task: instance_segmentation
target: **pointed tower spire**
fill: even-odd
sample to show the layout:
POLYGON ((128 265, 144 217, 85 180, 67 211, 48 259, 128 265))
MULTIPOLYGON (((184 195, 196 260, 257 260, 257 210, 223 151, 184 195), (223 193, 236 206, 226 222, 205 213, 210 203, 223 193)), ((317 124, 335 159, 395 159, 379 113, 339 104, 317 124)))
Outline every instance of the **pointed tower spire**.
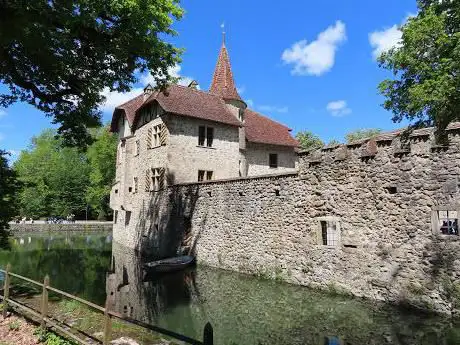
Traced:
POLYGON ((210 89, 210 93, 217 95, 227 100, 235 100, 242 101, 242 100, 236 89, 231 68, 230 60, 228 54, 225 44, 225 32, 223 32, 223 40, 213 77, 212 82, 210 89))

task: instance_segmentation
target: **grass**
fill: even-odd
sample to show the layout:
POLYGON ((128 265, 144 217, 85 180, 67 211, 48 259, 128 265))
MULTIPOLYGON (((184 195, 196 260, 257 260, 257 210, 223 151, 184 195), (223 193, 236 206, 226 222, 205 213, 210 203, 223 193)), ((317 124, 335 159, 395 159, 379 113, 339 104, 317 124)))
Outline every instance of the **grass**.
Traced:
MULTIPOLYGON (((97 334, 99 339, 102 340, 102 334, 104 322, 104 314, 73 300, 62 300, 55 303, 50 303, 50 313, 57 319, 68 323, 72 323, 73 327, 80 330, 93 335, 97 334)), ((140 343, 149 344, 157 342, 160 342, 163 337, 162 335, 152 332, 138 326, 129 324, 118 319, 112 318, 112 339, 116 339, 120 337, 128 337, 134 339, 140 343)), ((51 343, 45 345, 61 345, 58 343, 51 343)))

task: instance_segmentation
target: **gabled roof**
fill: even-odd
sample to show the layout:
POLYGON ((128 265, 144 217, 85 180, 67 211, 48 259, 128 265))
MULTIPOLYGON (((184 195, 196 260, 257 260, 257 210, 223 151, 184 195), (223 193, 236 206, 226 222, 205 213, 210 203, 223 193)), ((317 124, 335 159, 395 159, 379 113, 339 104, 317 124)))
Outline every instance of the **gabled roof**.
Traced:
POLYGON ((245 127, 246 139, 250 142, 286 146, 295 147, 299 147, 299 142, 291 136, 289 128, 284 125, 274 121, 250 109, 245 109, 245 127))
POLYGON ((171 85, 163 92, 156 92, 149 97, 144 104, 148 104, 156 100, 166 112, 186 116, 232 125, 237 126, 243 125, 230 111, 222 98, 206 92, 183 86, 177 85, 171 85))
POLYGON ((118 129, 118 120, 123 111, 130 126, 133 124, 137 110, 140 108, 144 101, 144 94, 141 94, 126 102, 116 107, 113 114, 111 124, 110 131, 115 133, 118 129))
POLYGON ((227 50, 224 43, 223 43, 219 54, 213 77, 210 89, 210 93, 221 97, 227 100, 237 100, 241 101, 241 98, 237 91, 233 77, 230 61, 227 50))

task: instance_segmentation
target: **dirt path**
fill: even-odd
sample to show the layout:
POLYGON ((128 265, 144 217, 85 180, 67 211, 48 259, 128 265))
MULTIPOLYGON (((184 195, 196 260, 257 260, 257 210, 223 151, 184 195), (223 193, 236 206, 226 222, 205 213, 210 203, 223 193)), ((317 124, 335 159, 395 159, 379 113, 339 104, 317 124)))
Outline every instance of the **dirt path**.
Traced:
POLYGON ((30 324, 22 318, 17 316, 14 314, 4 319, 1 315, 0 318, 0 345, 34 345, 38 343, 38 338, 33 334, 36 328, 30 324))

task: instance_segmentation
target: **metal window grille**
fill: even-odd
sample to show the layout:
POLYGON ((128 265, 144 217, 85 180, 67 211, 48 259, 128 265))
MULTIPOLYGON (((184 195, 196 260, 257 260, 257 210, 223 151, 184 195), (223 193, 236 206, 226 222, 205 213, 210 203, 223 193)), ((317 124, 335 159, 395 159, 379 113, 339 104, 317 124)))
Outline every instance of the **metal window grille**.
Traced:
POLYGON ((459 235, 458 226, 458 215, 457 211, 448 210, 444 210, 442 211, 438 211, 438 225, 440 233, 446 235, 454 235, 458 236, 459 235))

